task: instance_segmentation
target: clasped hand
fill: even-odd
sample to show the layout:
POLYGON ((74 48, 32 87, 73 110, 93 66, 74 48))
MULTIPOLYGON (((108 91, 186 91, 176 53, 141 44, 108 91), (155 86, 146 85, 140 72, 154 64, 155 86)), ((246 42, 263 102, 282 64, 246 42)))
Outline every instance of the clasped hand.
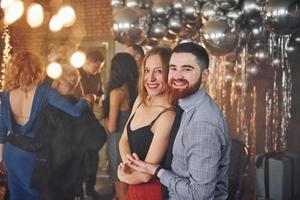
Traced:
POLYGON ((119 166, 118 174, 120 179, 120 175, 121 176, 127 175, 135 171, 142 173, 146 173, 152 175, 153 175, 158 165, 143 161, 141 161, 136 153, 131 154, 133 155, 128 154, 126 155, 127 159, 126 161, 121 163, 119 166))

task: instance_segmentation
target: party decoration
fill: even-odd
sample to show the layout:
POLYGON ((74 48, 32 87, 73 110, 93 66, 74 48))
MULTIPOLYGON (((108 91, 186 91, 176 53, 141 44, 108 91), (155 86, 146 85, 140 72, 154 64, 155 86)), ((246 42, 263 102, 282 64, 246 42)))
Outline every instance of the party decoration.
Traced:
POLYGON ((32 3, 27 10, 27 23, 31 26, 29 27, 35 28, 39 27, 43 22, 44 18, 44 13, 43 9, 41 5, 36 3, 32 3))
POLYGON ((258 74, 260 70, 259 66, 257 65, 259 64, 253 63, 248 63, 246 67, 246 71, 248 75, 253 76, 259 75, 258 74))
POLYGON ((208 22, 201 28, 201 37, 203 42, 205 46, 213 55, 222 56, 227 54, 235 49, 238 43, 239 37, 236 29, 235 28, 233 23, 231 23, 227 20, 212 20, 208 22))
POLYGON ((226 15, 229 19, 231 19, 240 24, 244 24, 246 20, 246 17, 243 11, 243 10, 236 9, 234 10, 229 11, 226 15))
POLYGON ((144 10, 137 8, 136 8, 125 7, 115 11, 113 17, 113 34, 115 39, 121 43, 128 44, 141 43, 147 37, 147 33, 149 29, 150 19, 151 21, 149 14, 146 10, 144 10))
POLYGON ((174 11, 174 12, 179 13, 181 13, 183 9, 183 0, 174 0, 173 3, 172 7, 174 11))
POLYGON ((111 0, 111 6, 114 8, 120 8, 124 6, 124 0, 111 0))
POLYGON ((24 5, 22 1, 18 0, 16 0, 6 9, 4 19, 4 23, 7 25, 13 24, 16 21, 23 15, 24 9, 24 5))
POLYGON ((243 9, 246 15, 250 18, 257 18, 260 14, 261 9, 262 11, 262 6, 259 4, 258 4, 256 0, 244 0, 243 5, 243 9))
POLYGON ((281 35, 289 34, 296 30, 300 25, 300 1, 298 0, 270 0, 265 6, 263 10, 263 19, 264 23, 269 31, 281 35))
POLYGON ((170 3, 167 2, 163 0, 156 0, 158 1, 154 1, 152 8, 152 16, 158 18, 165 19, 169 17, 171 13, 171 7, 170 3))
POLYGON ((250 32, 248 28, 246 27, 241 27, 239 31, 240 32, 239 37, 238 47, 240 47, 240 48, 244 46, 248 43, 249 39, 249 33, 250 35, 249 31, 250 32))
POLYGON ((147 8, 149 5, 149 1, 145 0, 126 0, 126 6, 129 7, 134 7, 143 8, 147 8))
POLYGON ((154 23, 153 23, 151 27, 149 32, 149 36, 153 39, 154 39, 158 40, 163 38, 167 33, 167 28, 165 24, 159 21, 154 23))
POLYGON ((82 67, 84 64, 86 60, 86 54, 84 52, 80 51, 77 51, 73 53, 70 59, 70 63, 71 63, 73 67, 78 68, 82 67))
POLYGON ((266 49, 262 47, 258 47, 254 52, 254 59, 257 65, 258 64, 267 64, 268 62, 269 55, 266 49))
POLYGON ((183 23, 183 19, 182 19, 181 15, 177 14, 173 14, 169 19, 168 24, 169 25, 167 25, 170 32, 175 34, 180 32, 182 29, 184 25, 183 23))
POLYGON ((63 24, 64 27, 69 27, 73 25, 75 23, 76 19, 76 14, 74 9, 70 6, 64 6, 59 9, 58 14, 57 14, 60 20, 63 24))
POLYGON ((56 32, 60 31, 63 27, 64 23, 63 25, 63 21, 61 21, 59 16, 57 15, 53 15, 50 20, 49 25, 49 27, 52 32, 56 32))
POLYGON ((179 34, 179 43, 188 42, 194 42, 199 43, 200 41, 200 34, 198 30, 196 29, 198 28, 186 28, 182 30, 179 34))
POLYGON ((293 34, 290 38, 288 42, 286 52, 287 50, 288 59, 290 64, 293 65, 299 65, 300 61, 300 29, 294 33, 293 34))
POLYGON ((201 18, 203 23, 205 23, 211 19, 213 17, 218 15, 222 15, 222 11, 219 8, 214 2, 209 1, 207 2, 202 6, 201 11, 201 18))
POLYGON ((46 71, 47 75, 52 78, 55 79, 59 78, 61 76, 62 72, 62 66, 58 63, 55 62, 51 63, 47 66, 46 71))
POLYGON ((183 11, 182 11, 184 16, 187 21, 196 21, 200 16, 201 8, 200 3, 196 0, 188 0, 184 2, 183 7, 183 11))
POLYGON ((10 43, 11 38, 9 28, 6 24, 4 27, 3 35, 2 33, 2 38, 4 41, 4 45, 2 55, 1 73, 0 82, 0 92, 4 91, 3 90, 4 83, 6 72, 7 65, 9 61, 11 58, 11 51, 12 47, 10 43))
POLYGON ((238 5, 239 1, 240 0, 215 0, 215 1, 219 8, 220 7, 222 9, 228 11, 226 10, 231 10, 235 8, 238 5))
POLYGON ((267 41, 268 34, 265 29, 262 25, 257 25, 259 26, 250 27, 251 29, 251 34, 250 38, 251 42, 254 41, 260 41, 264 42, 267 41))

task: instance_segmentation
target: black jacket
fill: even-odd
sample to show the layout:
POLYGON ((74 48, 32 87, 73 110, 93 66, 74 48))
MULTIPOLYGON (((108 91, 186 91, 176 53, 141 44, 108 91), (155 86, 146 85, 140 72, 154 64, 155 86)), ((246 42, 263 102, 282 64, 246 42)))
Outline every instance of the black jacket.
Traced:
MULTIPOLYGON (((41 189, 46 187, 53 189, 65 189, 75 187, 85 169, 83 167, 83 159, 88 149, 93 149, 98 151, 106 141, 106 133, 104 128, 98 121, 90 109, 85 110, 80 117, 73 117, 62 111, 52 106, 47 106, 40 114, 41 129, 34 139, 34 143, 40 148, 37 151, 37 159, 35 167, 33 171, 31 187, 41 189)), ((77 102, 76 98, 69 96, 69 100, 73 103, 77 102)))

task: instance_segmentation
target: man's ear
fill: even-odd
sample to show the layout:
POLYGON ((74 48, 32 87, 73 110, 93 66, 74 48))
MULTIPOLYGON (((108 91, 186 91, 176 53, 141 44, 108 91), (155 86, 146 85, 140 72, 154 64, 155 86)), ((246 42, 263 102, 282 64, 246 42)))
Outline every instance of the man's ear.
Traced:
POLYGON ((202 77, 200 78, 202 78, 202 82, 206 82, 208 79, 209 74, 209 70, 208 69, 204 69, 202 73, 202 77))

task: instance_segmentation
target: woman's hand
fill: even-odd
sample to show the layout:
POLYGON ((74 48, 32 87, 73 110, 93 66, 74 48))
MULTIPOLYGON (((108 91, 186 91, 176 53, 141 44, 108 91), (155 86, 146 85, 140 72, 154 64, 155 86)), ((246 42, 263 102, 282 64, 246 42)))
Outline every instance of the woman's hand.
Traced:
POLYGON ((156 170, 159 165, 146 162, 140 160, 137 154, 135 153, 134 153, 131 155, 127 154, 127 159, 130 161, 126 163, 128 166, 137 171, 142 173, 146 173, 152 175, 154 175, 155 170, 156 170))
POLYGON ((133 169, 129 167, 129 166, 124 163, 120 163, 120 165, 118 167, 118 179, 119 177, 120 181, 125 182, 128 180, 125 178, 133 172, 133 169))

